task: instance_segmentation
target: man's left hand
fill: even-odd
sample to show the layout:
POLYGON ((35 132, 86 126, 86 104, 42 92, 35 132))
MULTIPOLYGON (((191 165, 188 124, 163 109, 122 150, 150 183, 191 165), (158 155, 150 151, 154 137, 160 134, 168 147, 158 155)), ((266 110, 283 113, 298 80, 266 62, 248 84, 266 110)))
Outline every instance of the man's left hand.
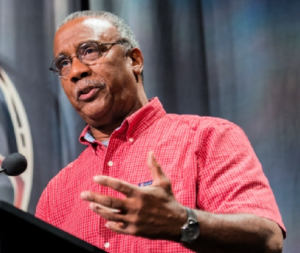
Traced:
POLYGON ((94 182, 113 189, 124 194, 126 197, 122 199, 87 191, 81 193, 81 198, 90 202, 90 208, 95 212, 107 220, 106 227, 118 233, 133 235, 154 239, 164 239, 176 241, 180 241, 181 231, 181 227, 187 222, 187 215, 185 207, 178 202, 173 194, 170 180, 166 176, 157 162, 152 151, 148 153, 147 162, 148 166, 151 171, 153 182, 151 186, 139 187, 111 177, 105 176, 94 176, 94 182))

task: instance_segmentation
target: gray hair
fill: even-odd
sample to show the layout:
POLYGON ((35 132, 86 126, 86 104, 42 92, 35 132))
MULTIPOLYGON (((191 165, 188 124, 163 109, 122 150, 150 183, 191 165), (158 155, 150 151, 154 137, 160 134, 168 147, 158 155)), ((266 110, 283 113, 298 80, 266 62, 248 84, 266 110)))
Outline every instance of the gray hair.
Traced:
POLYGON ((135 47, 139 48, 139 44, 135 37, 135 36, 130 27, 126 24, 124 20, 117 16, 109 12, 101 11, 95 11, 89 10, 87 11, 83 11, 75 12, 67 16, 62 22, 59 26, 58 29, 63 25, 72 20, 82 17, 92 17, 96 18, 98 17, 102 17, 109 21, 117 28, 118 36, 119 36, 121 40, 123 40, 129 44, 130 48, 135 48, 135 47))

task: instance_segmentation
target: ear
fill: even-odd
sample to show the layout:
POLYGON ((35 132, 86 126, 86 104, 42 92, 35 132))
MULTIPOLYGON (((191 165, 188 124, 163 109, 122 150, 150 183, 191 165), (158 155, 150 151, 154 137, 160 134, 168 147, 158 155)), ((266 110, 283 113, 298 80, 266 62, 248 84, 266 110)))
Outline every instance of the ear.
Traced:
POLYGON ((128 55, 131 59, 132 60, 131 65, 132 63, 132 70, 134 75, 136 76, 140 76, 142 72, 143 68, 143 56, 141 50, 137 48, 132 48, 128 54, 128 55))

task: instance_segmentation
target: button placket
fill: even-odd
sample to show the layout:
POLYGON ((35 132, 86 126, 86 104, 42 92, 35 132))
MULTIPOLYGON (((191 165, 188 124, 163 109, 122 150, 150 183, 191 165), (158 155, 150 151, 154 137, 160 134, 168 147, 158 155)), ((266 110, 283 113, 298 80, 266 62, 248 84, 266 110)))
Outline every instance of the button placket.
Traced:
POLYGON ((109 242, 105 242, 104 244, 104 248, 108 249, 110 247, 110 243, 109 242))

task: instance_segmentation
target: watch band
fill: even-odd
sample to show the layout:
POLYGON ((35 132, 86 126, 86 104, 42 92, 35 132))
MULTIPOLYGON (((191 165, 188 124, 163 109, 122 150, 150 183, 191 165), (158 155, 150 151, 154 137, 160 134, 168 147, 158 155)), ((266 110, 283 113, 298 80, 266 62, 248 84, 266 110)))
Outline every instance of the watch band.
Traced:
POLYGON ((189 218, 197 222, 198 224, 198 219, 196 213, 191 209, 187 207, 186 206, 188 216, 188 220, 189 218))

